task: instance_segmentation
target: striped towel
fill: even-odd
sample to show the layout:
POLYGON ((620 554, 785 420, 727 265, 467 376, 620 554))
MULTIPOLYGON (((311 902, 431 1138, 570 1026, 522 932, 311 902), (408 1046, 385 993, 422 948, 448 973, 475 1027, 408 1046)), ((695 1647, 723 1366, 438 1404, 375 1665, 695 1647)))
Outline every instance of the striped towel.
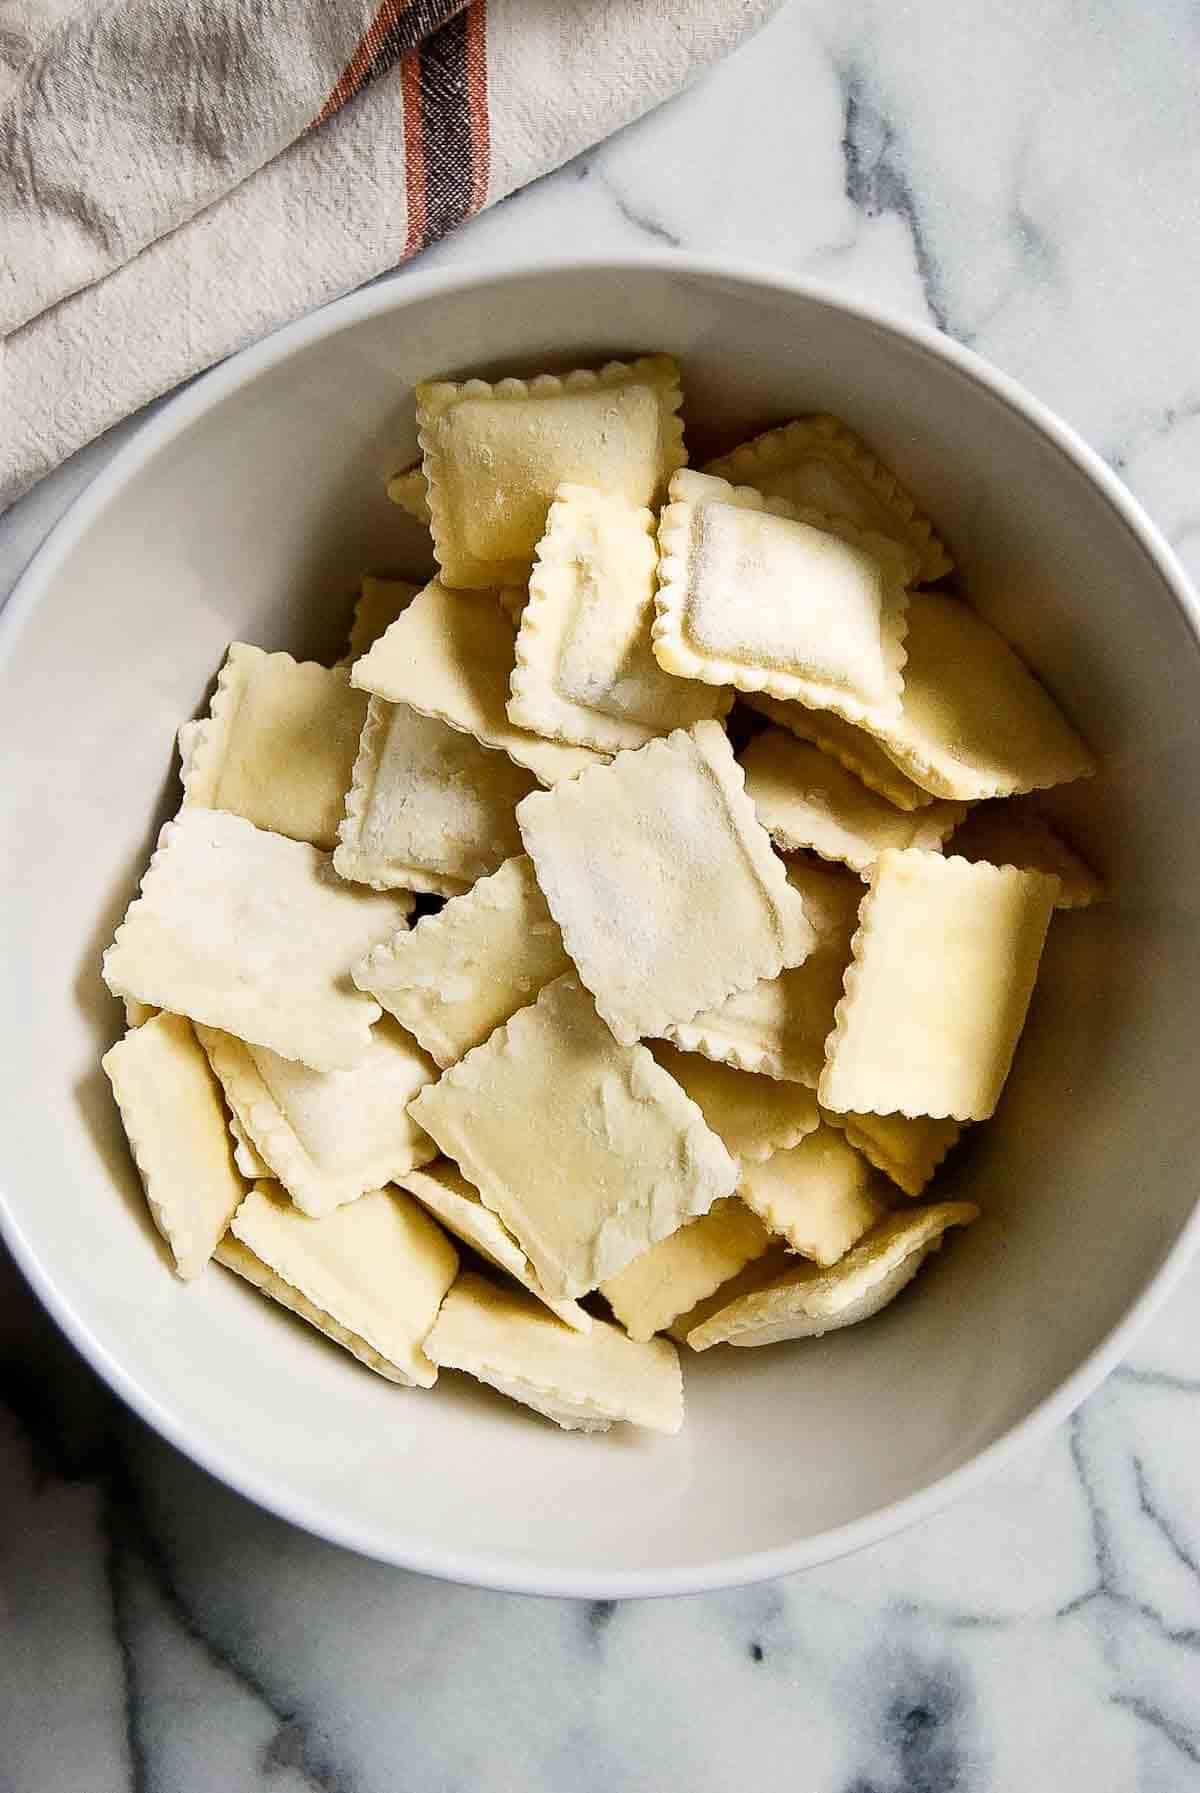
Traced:
POLYGON ((549 170, 680 89, 770 14, 778 0, 355 0, 5 0, 0 26, 0 509, 108 425, 249 341, 412 256, 471 214, 549 170))

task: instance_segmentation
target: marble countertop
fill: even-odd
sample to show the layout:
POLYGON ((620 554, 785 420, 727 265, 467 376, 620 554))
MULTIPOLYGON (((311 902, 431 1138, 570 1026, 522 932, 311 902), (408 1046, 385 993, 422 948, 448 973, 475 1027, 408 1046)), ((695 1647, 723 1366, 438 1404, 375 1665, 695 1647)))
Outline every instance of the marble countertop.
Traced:
MULTIPOLYGON (((1200 1266, 1109 1381, 1048 1444, 921 1529, 818 1572, 742 1591, 649 1603, 549 1602, 446 1586, 350 1557, 254 1509, 187 1462, 127 1414, 65 1345, 4 1260, 0 1270, 0 1781, 4 1793, 459 1793, 666 1789, 808 1793, 1176 1793, 1200 1788, 1200 1266)), ((423 263, 463 267, 541 253, 675 246, 787 267, 939 326, 1016 375, 1081 429, 1145 503, 1195 574, 1200 573, 1200 106, 1200 19, 1189 0, 993 6, 986 0, 793 0, 764 32, 691 93, 463 229, 423 263)), ((53 522, 128 434, 129 424, 78 456, 0 520, 0 602, 53 522)))

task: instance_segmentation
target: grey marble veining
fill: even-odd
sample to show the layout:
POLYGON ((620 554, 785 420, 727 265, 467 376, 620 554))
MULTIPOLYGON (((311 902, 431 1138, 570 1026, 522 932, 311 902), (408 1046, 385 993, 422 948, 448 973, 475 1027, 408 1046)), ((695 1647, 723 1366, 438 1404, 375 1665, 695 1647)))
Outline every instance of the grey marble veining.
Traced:
POLYGON ((801 1578, 688 1600, 641 1603, 549 1602, 448 1587, 344 1555, 247 1506, 125 1416, 7 1286, 0 1471, 7 1512, 0 1695, 12 1785, 21 1788, 435 1789, 731 1787, 752 1775, 769 1792, 801 1786, 838 1793, 970 1788, 1186 1789, 1200 1784, 1200 1477, 1194 1445, 1200 1378, 1179 1365, 1195 1358, 1195 1277, 1132 1359, 1043 1449, 918 1531, 801 1578))
MULTIPOLYGON (((0 1781, 4 1793, 549 1793, 664 1789, 820 1793, 1179 1793, 1200 1788, 1200 1269, 1195 1270, 1125 1363, 1067 1426, 985 1488, 917 1530, 827 1569, 757 1588, 659 1603, 546 1602, 449 1587, 349 1557, 252 1508, 181 1458, 122 1410, 54 1333, 5 1261, 0 1268, 0 1781)), ((1138 493, 1193 570, 1200 571, 1200 106, 1200 11, 1183 0, 1045 0, 1036 7, 925 0, 896 5, 794 0, 764 32, 691 93, 466 227, 424 262, 461 268, 526 255, 670 245, 788 267, 944 328, 1013 373, 1075 423, 1138 493)), ((0 520, 0 597, 10 588, 47 531, 133 425, 80 454, 0 520)))

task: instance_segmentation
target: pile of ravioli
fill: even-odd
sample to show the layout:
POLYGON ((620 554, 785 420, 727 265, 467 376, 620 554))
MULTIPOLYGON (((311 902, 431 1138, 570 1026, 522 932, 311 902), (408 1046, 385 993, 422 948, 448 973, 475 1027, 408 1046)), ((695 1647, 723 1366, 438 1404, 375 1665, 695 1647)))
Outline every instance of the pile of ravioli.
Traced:
POLYGON ((673 1433, 684 1417, 679 1351, 810 1338, 872 1317, 975 1206, 927 1199, 929 1181, 963 1130, 994 1112, 1023 1027, 1051 914, 1097 898, 1097 879, 1026 795, 1094 772, 1090 751, 1024 663, 952 587, 948 550, 897 479, 844 423, 815 415, 769 431, 695 473, 686 467, 678 365, 656 356, 559 377, 432 383, 416 389, 421 461, 392 480, 389 495, 429 526, 439 575, 426 585, 365 577, 345 658, 332 668, 233 643, 207 716, 180 729, 182 806, 167 826, 102 969, 130 1024, 104 1059, 153 1217, 185 1279, 218 1262, 298 1314, 392 1382, 430 1388, 443 1368, 466 1372, 568 1429, 602 1430, 619 1420, 673 1433))

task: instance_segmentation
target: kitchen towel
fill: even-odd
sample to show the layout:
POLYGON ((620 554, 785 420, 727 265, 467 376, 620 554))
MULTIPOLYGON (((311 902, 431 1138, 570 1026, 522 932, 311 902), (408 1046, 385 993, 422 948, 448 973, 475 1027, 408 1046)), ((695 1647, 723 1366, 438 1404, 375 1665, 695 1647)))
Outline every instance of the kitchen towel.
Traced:
POLYGON ((307 0, 0 0, 0 508, 113 422, 264 333, 409 258, 463 219, 558 165, 683 87, 774 10, 774 0, 307 0))

